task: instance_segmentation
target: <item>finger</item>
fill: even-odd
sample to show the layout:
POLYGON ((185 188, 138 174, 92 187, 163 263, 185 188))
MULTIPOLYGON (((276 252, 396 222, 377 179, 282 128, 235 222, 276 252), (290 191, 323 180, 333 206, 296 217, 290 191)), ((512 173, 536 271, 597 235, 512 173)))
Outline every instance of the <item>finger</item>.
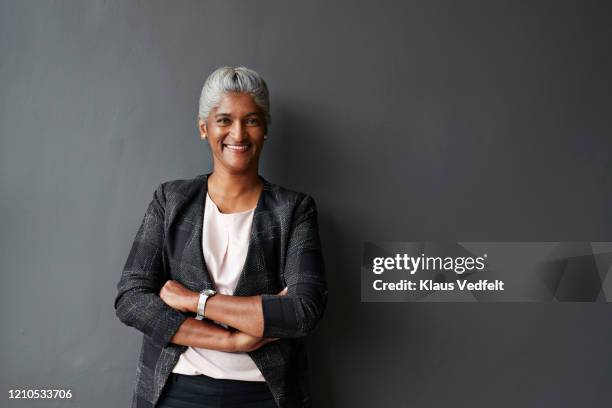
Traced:
POLYGON ((276 295, 282 296, 286 295, 288 291, 288 288, 286 287, 276 295))

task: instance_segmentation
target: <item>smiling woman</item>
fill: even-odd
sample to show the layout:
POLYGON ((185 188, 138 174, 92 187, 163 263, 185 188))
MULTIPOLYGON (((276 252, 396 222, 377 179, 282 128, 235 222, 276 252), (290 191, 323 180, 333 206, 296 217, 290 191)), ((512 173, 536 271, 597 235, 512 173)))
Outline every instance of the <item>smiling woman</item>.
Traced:
POLYGON ((311 407, 304 345, 301 339, 313 330, 322 316, 327 302, 327 290, 318 231, 316 205, 310 196, 272 184, 258 174, 259 160, 270 122, 268 87, 255 71, 242 67, 223 67, 213 72, 205 82, 200 99, 198 123, 201 138, 207 141, 213 157, 213 172, 190 179, 162 183, 155 192, 135 239, 118 285, 115 307, 119 320, 144 332, 132 407, 192 408, 213 406, 234 407, 311 407))
MULTIPOLYGON (((265 140, 266 126, 263 111, 256 105, 252 96, 245 93, 237 93, 233 92, 226 95, 221 99, 217 108, 212 111, 206 119, 199 119, 199 126, 202 139, 208 140, 213 157, 215 168, 214 177, 222 173, 226 175, 232 173, 257 174, 259 158, 265 140)), ((235 212, 236 208, 225 208, 230 212, 235 212)))

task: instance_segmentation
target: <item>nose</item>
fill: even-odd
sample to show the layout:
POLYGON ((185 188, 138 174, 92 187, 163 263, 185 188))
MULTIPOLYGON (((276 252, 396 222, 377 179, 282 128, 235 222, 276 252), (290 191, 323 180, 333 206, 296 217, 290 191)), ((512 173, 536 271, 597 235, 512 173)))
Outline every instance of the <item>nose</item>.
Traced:
POLYGON ((247 137, 247 129, 242 122, 243 121, 236 120, 232 125, 230 133, 230 135, 232 139, 238 142, 245 140, 247 137))

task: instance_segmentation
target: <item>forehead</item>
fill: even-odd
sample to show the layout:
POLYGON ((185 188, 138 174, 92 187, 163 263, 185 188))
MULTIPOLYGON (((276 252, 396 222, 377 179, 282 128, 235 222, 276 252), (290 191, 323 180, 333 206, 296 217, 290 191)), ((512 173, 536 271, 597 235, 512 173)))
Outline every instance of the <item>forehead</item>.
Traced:
POLYGON ((223 96, 213 114, 229 114, 238 116, 253 113, 261 113, 260 109, 256 104, 252 96, 245 93, 228 93, 223 96))

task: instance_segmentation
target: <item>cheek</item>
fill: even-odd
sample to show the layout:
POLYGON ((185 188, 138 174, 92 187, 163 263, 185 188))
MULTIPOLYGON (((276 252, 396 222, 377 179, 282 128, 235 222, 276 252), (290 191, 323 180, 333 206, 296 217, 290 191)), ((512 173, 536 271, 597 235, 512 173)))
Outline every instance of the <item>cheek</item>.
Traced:
POLYGON ((223 138, 223 134, 221 132, 217 131, 215 133, 211 132, 209 136, 209 141, 210 143, 215 145, 216 146, 220 146, 222 143, 223 138))

